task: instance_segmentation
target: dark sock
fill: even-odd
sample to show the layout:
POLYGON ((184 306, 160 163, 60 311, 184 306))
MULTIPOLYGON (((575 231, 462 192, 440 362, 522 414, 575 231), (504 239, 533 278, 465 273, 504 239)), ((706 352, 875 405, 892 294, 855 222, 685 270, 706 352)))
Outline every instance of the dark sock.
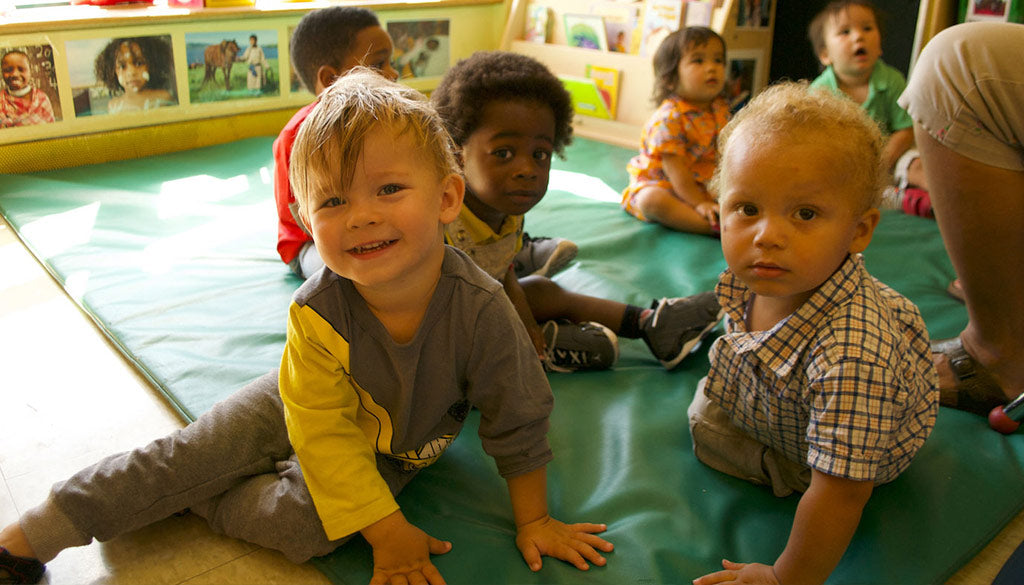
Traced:
POLYGON ((631 339, 639 339, 642 335, 642 331, 640 325, 640 319, 645 309, 641 307, 632 305, 627 305, 625 310, 619 330, 615 333, 620 337, 631 339))

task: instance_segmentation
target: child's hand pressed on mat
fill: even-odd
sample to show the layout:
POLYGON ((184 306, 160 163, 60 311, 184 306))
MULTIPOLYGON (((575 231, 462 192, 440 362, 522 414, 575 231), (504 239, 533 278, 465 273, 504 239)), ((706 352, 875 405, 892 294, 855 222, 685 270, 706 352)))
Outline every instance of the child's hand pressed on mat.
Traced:
POLYGON ((606 525, 589 523, 566 524, 547 515, 541 518, 518 527, 516 544, 531 570, 538 571, 542 565, 541 556, 548 556, 568 562, 581 570, 589 570, 588 561, 599 566, 604 566, 607 561, 598 551, 611 552, 615 546, 595 534, 606 530, 606 525))

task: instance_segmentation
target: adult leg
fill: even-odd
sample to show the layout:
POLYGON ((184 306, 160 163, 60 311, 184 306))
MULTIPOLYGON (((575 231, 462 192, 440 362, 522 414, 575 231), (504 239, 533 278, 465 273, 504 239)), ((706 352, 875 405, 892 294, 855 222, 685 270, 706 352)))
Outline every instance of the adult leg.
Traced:
MULTIPOLYGON (((942 238, 965 293, 969 322, 959 338, 965 352, 977 364, 967 368, 989 374, 1006 398, 1016 397, 1024 386, 1024 293, 1024 266, 1020 261, 1024 250, 1024 77, 1019 61, 1024 42, 1018 25, 1003 23, 971 23, 952 27, 935 36, 922 53, 900 102, 914 119, 916 138, 942 238)), ((958 386, 947 354, 935 354, 941 388, 948 391, 958 386)))
MULTIPOLYGON (((939 143, 928 132, 918 128, 915 134, 931 189, 932 200, 943 241, 964 292, 969 321, 960 338, 966 352, 988 370, 998 382, 1007 398, 1011 399, 1024 391, 1024 307, 1024 244, 1024 173, 990 166, 960 155, 939 143)), ((936 354, 941 389, 955 387, 956 382, 945 355, 936 354)))

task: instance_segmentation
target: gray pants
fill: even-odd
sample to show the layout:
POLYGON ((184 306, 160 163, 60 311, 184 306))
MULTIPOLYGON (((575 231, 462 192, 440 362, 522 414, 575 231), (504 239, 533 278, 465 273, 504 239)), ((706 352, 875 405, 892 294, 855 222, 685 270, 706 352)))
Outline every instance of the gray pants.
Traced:
POLYGON ((804 492, 809 486, 812 473, 810 467, 788 460, 776 451, 745 433, 732 423, 726 411, 708 399, 704 391, 706 377, 700 382, 687 413, 696 456, 706 465, 729 475, 760 485, 770 486, 776 496, 782 497, 790 495, 795 491, 804 492))
MULTIPOLYGON (((275 371, 256 380, 223 401, 188 426, 131 452, 110 456, 54 485, 47 501, 23 514, 19 522, 40 561, 47 562, 65 548, 89 544, 93 538, 103 541, 147 525, 187 509, 206 519, 214 531, 283 552, 291 561, 299 563, 330 552, 349 538, 329 541, 315 509, 287 435, 275 371)), ((378 468, 395 494, 412 476, 399 473, 378 458, 378 468)))

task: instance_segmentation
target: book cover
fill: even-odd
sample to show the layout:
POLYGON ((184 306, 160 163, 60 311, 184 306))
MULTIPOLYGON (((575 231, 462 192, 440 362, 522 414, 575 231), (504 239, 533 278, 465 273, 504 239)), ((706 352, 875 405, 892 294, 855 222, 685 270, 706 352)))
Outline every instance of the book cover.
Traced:
POLYGON ((639 52, 641 32, 642 2, 603 1, 590 3, 590 13, 599 15, 603 18, 609 51, 635 54, 639 52))
POLYGON ((611 118, 615 120, 617 113, 617 105, 619 89, 620 70, 615 68, 597 65, 587 65, 586 70, 586 77, 594 81, 604 101, 611 118))
POLYGON ((684 11, 684 0, 646 0, 643 18, 643 28, 640 54, 647 56, 653 56, 661 42, 671 33, 677 30, 683 25, 684 11))
POLYGON ((608 51, 607 39, 603 19, 600 15, 584 14, 572 14, 566 13, 564 17, 565 28, 567 43, 570 46, 608 51))
POLYGON ((583 115, 606 119, 613 118, 607 107, 594 79, 563 75, 557 75, 571 96, 575 113, 583 115))
POLYGON ((551 10, 546 6, 538 4, 530 4, 527 10, 527 19, 524 34, 524 40, 539 43, 545 43, 549 40, 550 22, 551 10))
POLYGON ((711 27, 712 16, 714 5, 711 0, 689 0, 686 2, 685 15, 685 26, 700 26, 711 27))

